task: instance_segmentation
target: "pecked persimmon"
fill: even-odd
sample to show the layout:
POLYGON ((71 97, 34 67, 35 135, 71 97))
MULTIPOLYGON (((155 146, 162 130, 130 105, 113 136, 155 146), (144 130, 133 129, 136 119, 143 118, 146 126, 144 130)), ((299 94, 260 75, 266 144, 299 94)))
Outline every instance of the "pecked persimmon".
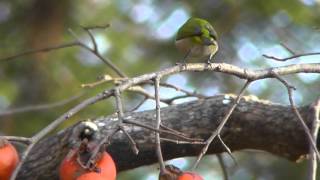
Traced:
MULTIPOLYGON (((90 173, 90 170, 83 168, 79 163, 78 159, 78 155, 76 152, 72 152, 75 150, 71 150, 71 155, 71 157, 66 157, 62 162, 60 166, 60 172, 59 170, 60 180, 74 180, 81 176, 82 175, 88 173, 90 173)), ((103 152, 100 159, 97 160, 96 165, 95 165, 99 172, 93 172, 91 173, 96 173, 100 175, 102 178, 110 180, 115 180, 116 178, 116 169, 115 164, 112 158, 107 152, 103 152)))
POLYGON ((11 143, 4 139, 0 139, 0 179, 3 180, 9 180, 11 175, 19 161, 19 157, 17 152, 15 148, 11 143))
POLYGON ((197 173, 191 172, 183 172, 178 178, 178 180, 203 180, 203 178, 199 175, 197 173))

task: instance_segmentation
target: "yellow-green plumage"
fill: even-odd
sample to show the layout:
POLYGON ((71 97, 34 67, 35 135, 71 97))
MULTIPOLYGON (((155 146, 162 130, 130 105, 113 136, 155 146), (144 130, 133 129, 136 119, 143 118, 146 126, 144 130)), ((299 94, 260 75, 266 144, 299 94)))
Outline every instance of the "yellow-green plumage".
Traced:
POLYGON ((211 58, 217 51, 218 49, 217 39, 217 35, 215 31, 209 22, 203 19, 197 18, 190 18, 186 23, 182 25, 177 34, 176 41, 176 45, 179 50, 186 55, 185 60, 194 59, 200 59, 204 57, 208 58, 209 62, 211 58))

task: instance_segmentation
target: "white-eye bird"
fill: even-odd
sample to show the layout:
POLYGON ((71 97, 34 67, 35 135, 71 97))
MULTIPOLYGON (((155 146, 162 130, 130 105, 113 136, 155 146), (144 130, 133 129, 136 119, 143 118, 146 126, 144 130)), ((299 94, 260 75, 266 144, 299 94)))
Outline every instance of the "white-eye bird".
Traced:
POLYGON ((191 18, 185 22, 180 28, 177 33, 175 44, 180 51, 185 54, 183 61, 184 64, 188 60, 198 60, 203 58, 207 58, 207 62, 210 63, 212 58, 216 53, 218 51, 217 34, 211 24, 207 21, 203 19, 199 18, 191 18))

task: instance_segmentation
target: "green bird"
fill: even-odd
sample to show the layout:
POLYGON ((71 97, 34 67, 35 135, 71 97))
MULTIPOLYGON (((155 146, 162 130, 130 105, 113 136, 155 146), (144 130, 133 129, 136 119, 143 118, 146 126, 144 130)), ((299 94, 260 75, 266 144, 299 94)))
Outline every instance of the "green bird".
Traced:
POLYGON ((218 50, 217 34, 211 24, 207 21, 203 19, 199 18, 191 18, 185 22, 178 30, 175 43, 178 50, 185 54, 185 56, 182 62, 183 63, 190 59, 196 59, 207 58, 207 63, 211 63, 211 60, 218 50))

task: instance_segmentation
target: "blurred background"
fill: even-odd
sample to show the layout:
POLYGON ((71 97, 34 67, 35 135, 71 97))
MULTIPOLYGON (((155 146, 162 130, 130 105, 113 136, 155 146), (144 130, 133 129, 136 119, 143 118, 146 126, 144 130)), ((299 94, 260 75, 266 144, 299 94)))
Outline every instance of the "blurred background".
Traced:
MULTIPOLYGON (((139 75, 172 66, 184 56, 174 48, 174 38, 178 28, 191 16, 207 19, 218 32, 220 48, 215 60, 236 65, 245 68, 258 69, 300 63, 320 62, 317 56, 311 56, 285 62, 278 62, 263 58, 263 54, 279 57, 291 56, 291 50, 295 53, 312 52, 320 52, 320 0, 294 0, 288 1, 270 0, 266 1, 246 0, 203 0, 199 1, 145 0, 73 0, 0 0, 0 59, 27 50, 48 47, 73 41, 74 37, 67 31, 70 27, 83 42, 91 46, 89 37, 79 26, 103 25, 108 23, 112 26, 105 30, 93 30, 101 54, 112 61, 130 77, 139 75)), ((117 76, 114 72, 90 52, 80 47, 70 47, 45 53, 39 53, 0 63, 0 134, 23 136, 30 136, 38 131, 85 98, 92 96, 113 85, 105 84, 90 89, 81 88, 81 84, 96 81, 97 77, 106 74, 117 76), (64 104, 39 111, 30 111, 22 113, 7 113, 13 109, 53 103, 64 104)), ((243 180, 250 179, 264 180, 297 179, 306 179, 306 163, 294 163, 267 153, 242 151, 234 153, 239 165, 235 167, 232 161, 226 154, 225 157, 231 179, 243 180)), ((183 73, 168 77, 165 81, 186 89, 199 92, 209 96, 224 93, 237 93, 244 82, 234 77, 209 72, 207 73, 183 73)), ((320 74, 299 74, 284 77, 298 89, 294 93, 295 102, 299 105, 308 105, 320 96, 320 74)), ((261 80, 250 86, 247 93, 282 104, 288 105, 287 93, 283 86, 275 80, 261 80)), ((60 129, 68 126, 80 119, 93 118, 114 113, 114 108, 112 100, 105 100, 89 107, 61 126, 60 129)), ((122 180, 157 180, 157 165, 138 168, 125 172, 121 172, 118 179, 122 180)), ((206 156, 197 171, 207 179, 214 180, 222 179, 222 172, 215 156, 206 156)), ((126 93, 124 99, 125 109, 130 109, 142 100, 142 96, 132 93, 126 93)), ((193 158, 181 158, 171 161, 180 168, 188 169, 193 158)), ((161 91, 161 97, 172 97, 180 94, 164 87, 161 91)), ((154 108, 154 102, 149 100, 138 111, 154 108)), ((176 101, 178 103, 193 100, 193 98, 176 101)), ((145 87, 148 91, 153 92, 153 87, 145 87)))

